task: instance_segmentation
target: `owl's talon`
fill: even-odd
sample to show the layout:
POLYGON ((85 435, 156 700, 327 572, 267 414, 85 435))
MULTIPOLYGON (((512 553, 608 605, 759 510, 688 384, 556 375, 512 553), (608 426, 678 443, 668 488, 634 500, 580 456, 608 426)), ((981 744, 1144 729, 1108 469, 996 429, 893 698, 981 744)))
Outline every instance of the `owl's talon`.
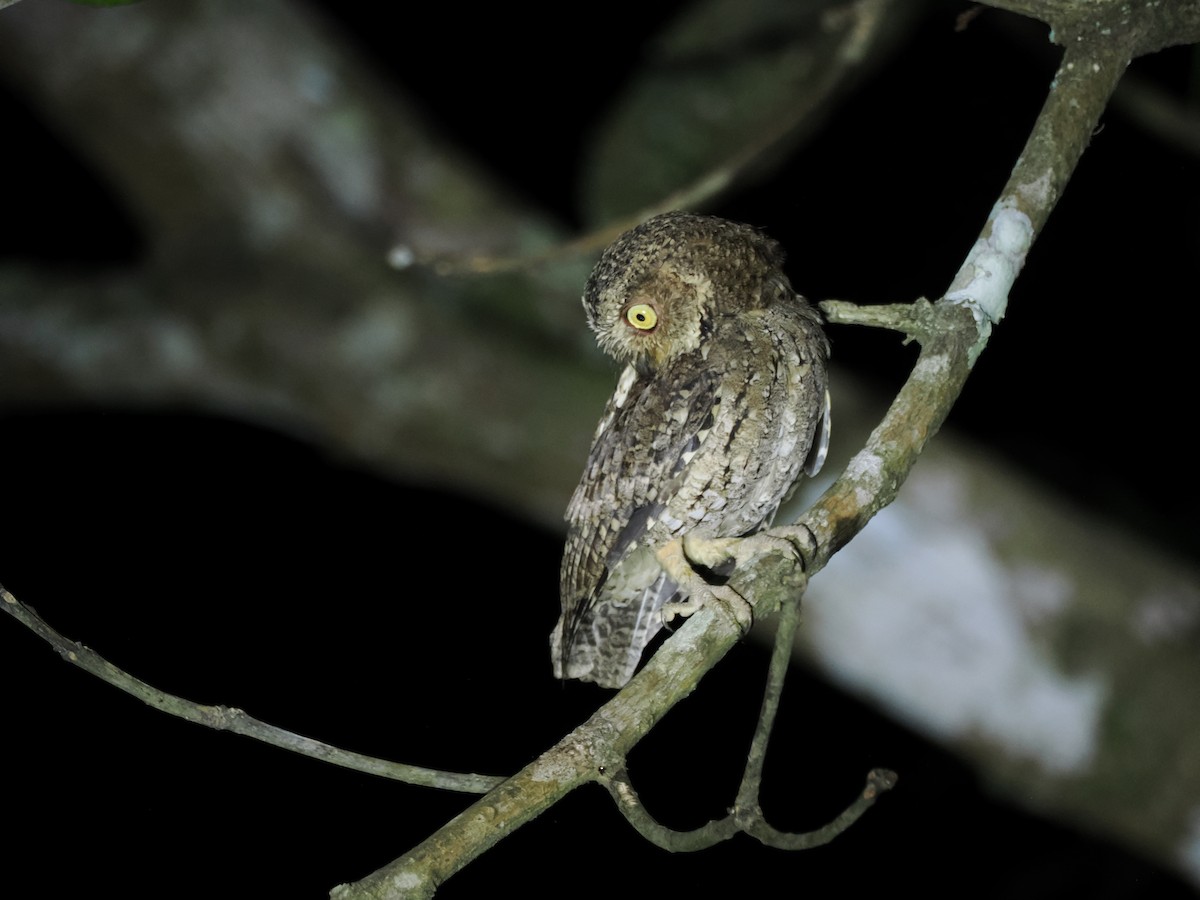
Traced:
POLYGON ((753 607, 747 600, 731 588, 724 586, 713 589, 713 596, 723 602, 736 621, 743 635, 747 634, 753 625, 754 619, 753 607))
POLYGON ((706 586, 696 589, 685 599, 664 604, 661 610, 663 624, 669 623, 678 616, 690 616, 708 603, 716 601, 725 606, 738 624, 743 634, 747 633, 753 625, 753 609, 750 603, 733 589, 726 586, 706 586))
POLYGON ((818 542, 811 528, 806 525, 789 525, 772 528, 769 533, 776 536, 792 545, 795 558, 805 572, 809 570, 808 561, 815 553, 818 547, 818 542))
POLYGON ((739 565, 749 560, 768 555, 772 553, 777 553, 797 565, 805 566, 803 553, 797 543, 785 536, 771 532, 763 532, 743 539, 745 552, 737 556, 739 565))
MULTIPOLYGON (((706 538, 685 534, 680 538, 670 542, 658 551, 657 556, 662 567, 686 595, 685 599, 665 604, 662 609, 662 622, 667 623, 677 616, 691 615, 706 603, 714 599, 726 606, 745 634, 753 623, 753 609, 749 602, 728 585, 710 585, 694 569, 697 564, 711 568, 731 559, 740 562, 746 539, 734 538, 706 538)), ((790 545, 786 540, 777 539, 779 543, 790 545)))
MULTIPOLYGON (((776 553, 806 569, 806 560, 799 535, 808 529, 795 528, 796 540, 790 528, 775 529, 740 538, 703 538, 688 534, 680 539, 683 554, 687 562, 693 566, 697 563, 711 569, 731 560, 739 567, 761 557, 776 553)), ((805 547, 811 542, 805 541, 805 547)))

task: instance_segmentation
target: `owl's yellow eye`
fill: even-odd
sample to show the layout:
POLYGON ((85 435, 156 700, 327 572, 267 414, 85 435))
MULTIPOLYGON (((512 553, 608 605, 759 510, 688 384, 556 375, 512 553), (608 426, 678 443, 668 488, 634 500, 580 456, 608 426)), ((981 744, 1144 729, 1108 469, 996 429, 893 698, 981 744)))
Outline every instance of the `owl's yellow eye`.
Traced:
POLYGON ((625 314, 628 323, 638 330, 647 331, 654 329, 657 324, 658 318, 657 314, 653 307, 647 304, 639 303, 629 307, 625 314))

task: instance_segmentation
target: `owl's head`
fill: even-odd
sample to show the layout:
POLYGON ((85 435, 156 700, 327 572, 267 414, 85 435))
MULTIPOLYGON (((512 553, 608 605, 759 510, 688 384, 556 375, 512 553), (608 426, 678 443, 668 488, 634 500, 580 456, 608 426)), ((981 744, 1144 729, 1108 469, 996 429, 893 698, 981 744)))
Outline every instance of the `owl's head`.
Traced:
POLYGON ((783 254, 778 244, 752 227, 713 217, 674 212, 656 216, 620 236, 605 250, 588 279, 583 298, 588 320, 601 348, 622 363, 631 363, 643 371, 660 368, 672 359, 699 349, 719 318, 772 303, 783 293, 792 294, 781 268, 783 254))

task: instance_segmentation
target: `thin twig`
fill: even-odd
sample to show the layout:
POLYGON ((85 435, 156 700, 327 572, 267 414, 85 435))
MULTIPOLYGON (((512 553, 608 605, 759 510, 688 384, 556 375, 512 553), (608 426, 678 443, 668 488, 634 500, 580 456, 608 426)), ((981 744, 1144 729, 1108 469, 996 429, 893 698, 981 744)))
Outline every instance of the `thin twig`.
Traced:
POLYGON ((911 304, 893 304, 861 306, 844 300, 822 300, 819 305, 827 320, 832 323, 860 325, 897 331, 905 334, 908 339, 920 339, 928 335, 929 319, 927 314, 930 303, 924 298, 919 298, 911 304))
POLYGON ((202 705, 154 688, 117 667, 89 648, 64 637, 0 585, 0 607, 50 644, 63 659, 161 711, 209 728, 241 734, 278 747, 353 770, 418 785, 469 793, 485 793, 504 781, 501 777, 448 772, 383 760, 348 751, 285 730, 261 721, 236 708, 202 705))

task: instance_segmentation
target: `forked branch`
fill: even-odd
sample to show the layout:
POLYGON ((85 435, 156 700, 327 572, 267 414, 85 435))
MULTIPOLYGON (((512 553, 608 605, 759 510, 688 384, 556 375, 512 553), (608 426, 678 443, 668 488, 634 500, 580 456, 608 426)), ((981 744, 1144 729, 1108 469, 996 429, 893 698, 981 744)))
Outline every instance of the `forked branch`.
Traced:
POLYGON ((783 605, 780 613, 762 708, 735 806, 728 815, 692 831, 682 832, 661 825, 644 809, 624 767, 602 780, 625 817, 642 836, 655 845, 673 852, 687 852, 705 849, 730 838, 739 832, 748 834, 767 846, 789 850, 807 849, 827 843, 851 826, 882 794, 896 785, 896 773, 881 769, 871 770, 864 790, 842 813, 824 827, 806 833, 788 833, 777 830, 765 820, 759 803, 763 766, 791 654, 803 590, 799 588, 783 605))

